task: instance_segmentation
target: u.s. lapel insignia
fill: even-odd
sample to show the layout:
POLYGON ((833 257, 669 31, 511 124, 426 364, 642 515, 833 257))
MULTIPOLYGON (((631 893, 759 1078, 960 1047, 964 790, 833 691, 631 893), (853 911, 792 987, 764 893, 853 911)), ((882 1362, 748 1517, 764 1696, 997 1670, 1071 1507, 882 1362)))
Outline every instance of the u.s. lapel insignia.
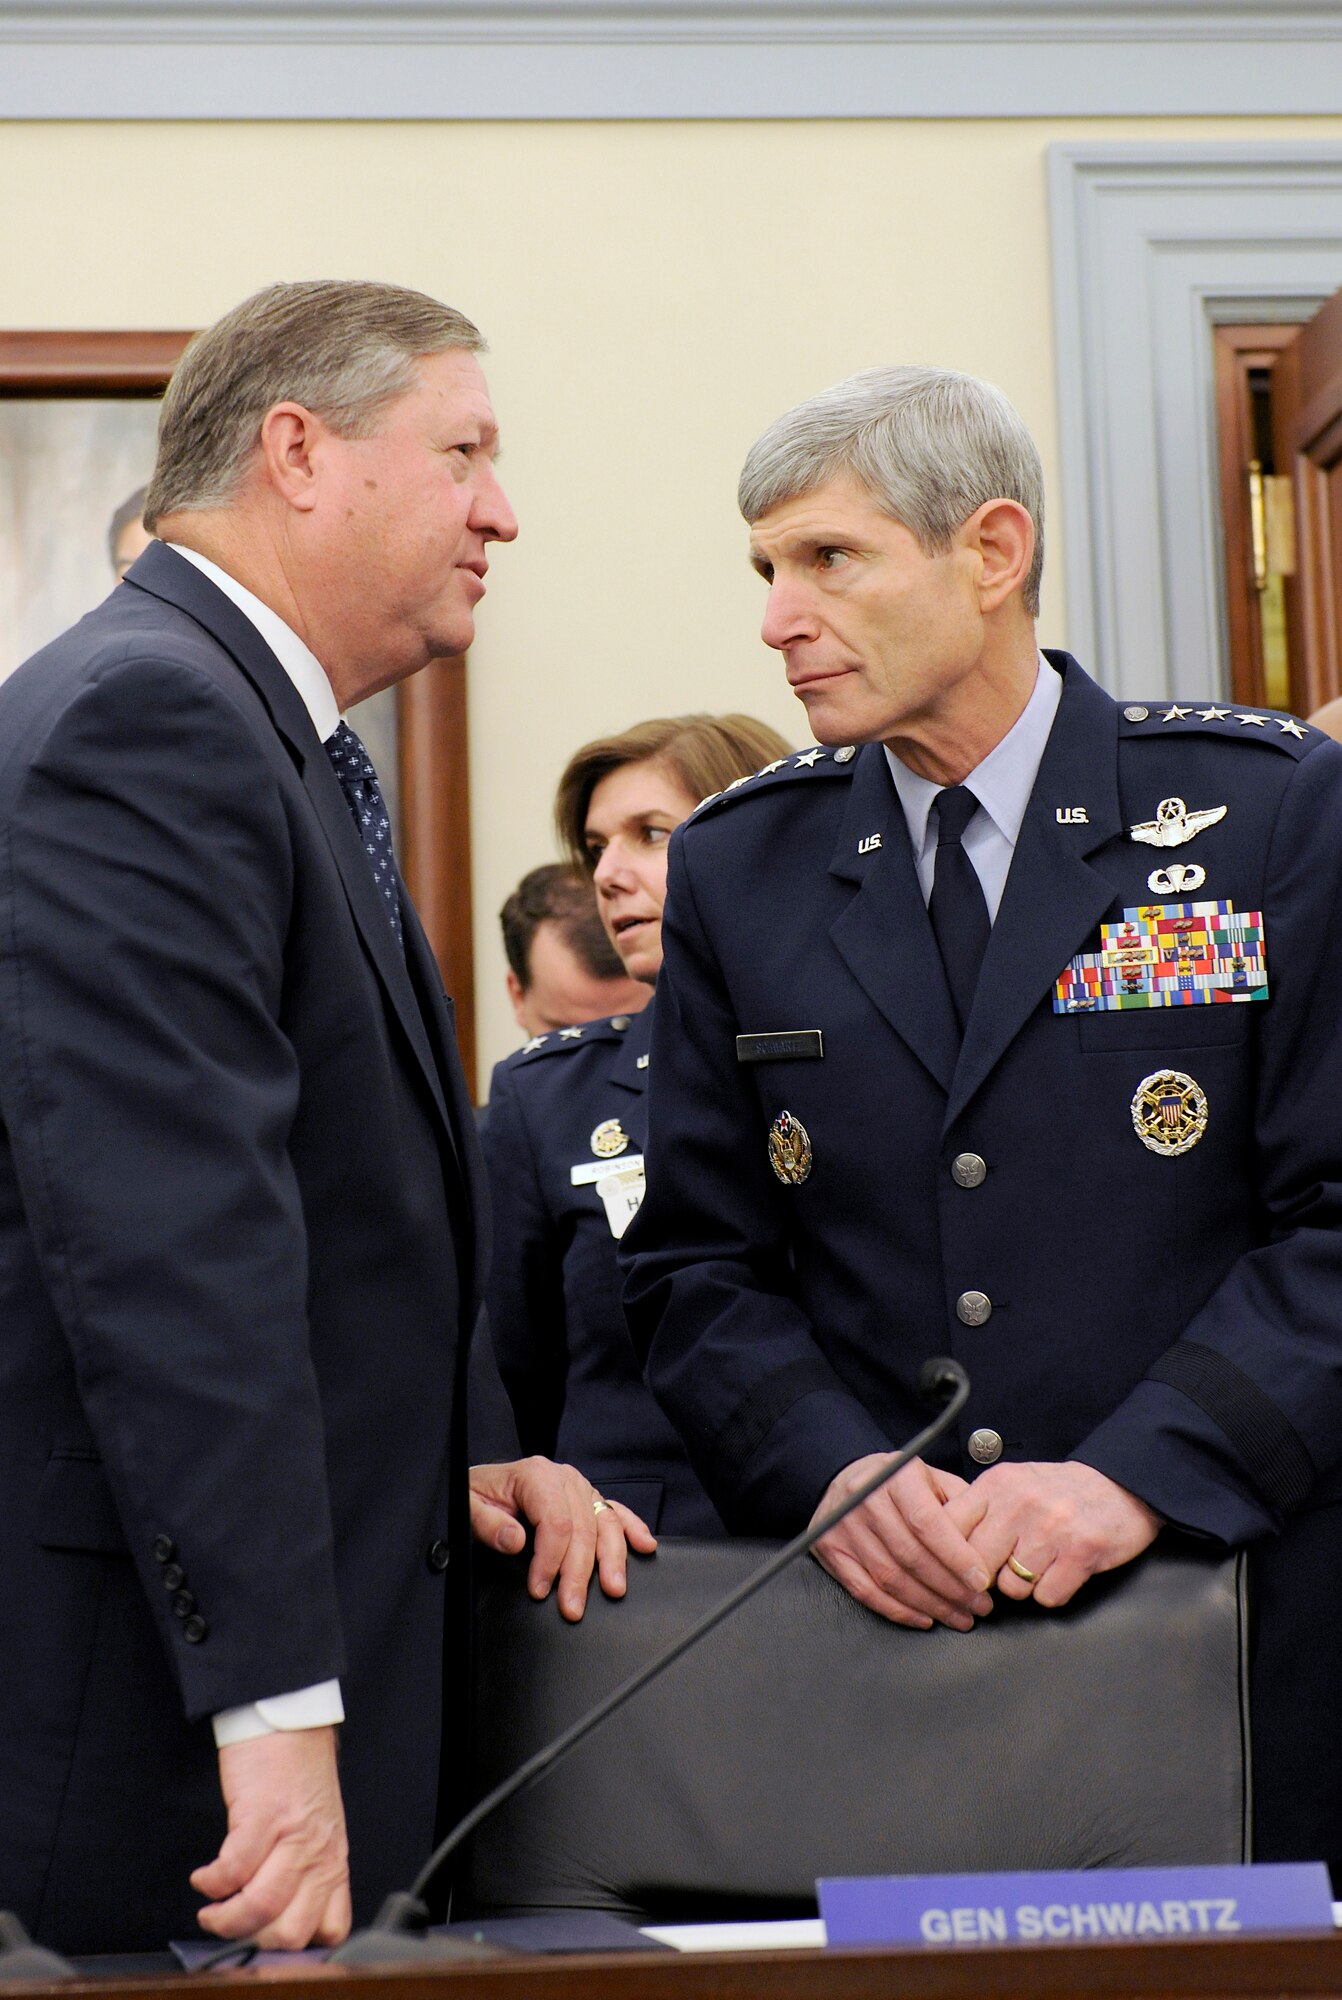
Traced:
POLYGON ((1153 894, 1163 897, 1194 893, 1206 883, 1206 870, 1199 865, 1176 865, 1166 868, 1157 868, 1148 875, 1147 882, 1148 888, 1153 894))
POLYGON ((1160 1070, 1145 1077, 1138 1086, 1131 1103, 1131 1114, 1135 1133, 1147 1149, 1162 1157, 1173 1158, 1189 1152, 1202 1138, 1208 1122, 1208 1107, 1205 1093, 1190 1075, 1176 1070, 1160 1070))
POLYGON ((593 1131, 589 1142, 592 1153, 599 1158, 606 1159, 617 1157, 628 1149, 629 1139, 617 1117, 602 1121, 593 1131))
POLYGON ((788 1186, 800 1186, 808 1179, 813 1163, 813 1153, 810 1139, 805 1127, 785 1108, 777 1116, 770 1127, 768 1145, 770 1164, 779 1181, 788 1186))
POLYGON ((1227 807, 1221 806, 1189 812, 1182 798, 1170 797, 1159 802, 1155 820, 1136 824, 1129 829, 1130 838, 1138 842, 1162 848, 1172 848, 1185 844, 1206 828, 1226 817, 1227 807))

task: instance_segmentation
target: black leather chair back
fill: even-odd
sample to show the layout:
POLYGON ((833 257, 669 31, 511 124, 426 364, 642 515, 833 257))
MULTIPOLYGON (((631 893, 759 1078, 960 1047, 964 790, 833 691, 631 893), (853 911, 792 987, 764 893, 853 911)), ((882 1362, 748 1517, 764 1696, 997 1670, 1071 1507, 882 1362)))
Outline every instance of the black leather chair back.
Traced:
MULTIPOLYGON (((812 1910, 819 1875, 982 1871, 1227 1862, 1247 1859, 1248 1783, 1242 1563, 1166 1537, 1136 1565, 1093 1582, 1061 1613, 1003 1602, 968 1635, 898 1629, 861 1608, 811 1560, 801 1560, 477 1833, 464 1877, 467 1905, 475 1912, 575 1907, 689 1918, 812 1910)), ((627 1600, 611 1604, 595 1592, 581 1626, 565 1626, 552 1602, 531 1602, 518 1565, 481 1564, 474 1786, 478 1797, 679 1634, 771 1551, 772 1544, 665 1542, 654 1560, 632 1563, 627 1600)))

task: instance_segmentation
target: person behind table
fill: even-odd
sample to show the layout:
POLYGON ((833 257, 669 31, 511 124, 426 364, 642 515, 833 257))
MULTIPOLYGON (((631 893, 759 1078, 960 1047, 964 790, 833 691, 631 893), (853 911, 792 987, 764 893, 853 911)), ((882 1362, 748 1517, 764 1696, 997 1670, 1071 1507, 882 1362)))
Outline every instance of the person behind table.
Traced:
MULTIPOLYGON (((615 1262, 615 1242, 642 1195, 651 1004, 640 1011, 534 1036, 522 1051, 496 1066, 481 1131, 494 1209, 494 1261, 486 1301, 499 1367, 512 1399, 523 1452, 562 1452, 607 1495, 627 1502, 658 1532, 717 1536, 723 1529, 672 1427, 648 1392, 628 1341, 615 1262)), ((603 925, 628 974, 651 988, 658 978, 668 839, 702 799, 790 753, 778 732, 749 716, 691 715, 647 722, 582 747, 570 760, 557 787, 556 820, 563 847, 594 883, 603 925)))
POLYGON ((739 495, 765 603, 762 631, 806 710, 816 747, 702 810, 674 841, 649 1095, 650 1196, 622 1245, 631 1336, 732 1530, 787 1537, 842 1497, 927 1419, 918 1373, 930 1355, 956 1355, 973 1383, 960 1428, 879 1490, 819 1545, 820 1560, 857 1600, 895 1623, 968 1629, 1000 1593, 1053 1612, 1095 1574, 1128 1564, 1170 1524, 1249 1552, 1255 1859, 1342 1858, 1342 1770, 1320 1747, 1342 1741, 1342 1254, 1342 751, 1296 717, 1220 699, 1110 698, 1065 652, 1037 650, 1043 480, 1034 441, 999 389, 947 370, 893 366, 864 372, 785 413, 750 450, 739 495))
POLYGON ((650 998, 650 989, 627 973, 602 924, 589 874, 569 863, 548 863, 530 870, 507 898, 499 915, 508 968, 507 990, 517 1024, 529 1036, 604 1016, 641 1011, 650 998))

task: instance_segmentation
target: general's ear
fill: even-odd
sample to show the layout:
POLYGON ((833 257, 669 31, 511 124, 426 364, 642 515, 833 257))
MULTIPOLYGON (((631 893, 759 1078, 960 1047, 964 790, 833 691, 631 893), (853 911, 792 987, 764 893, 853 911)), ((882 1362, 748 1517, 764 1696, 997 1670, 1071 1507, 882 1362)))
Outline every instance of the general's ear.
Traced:
POLYGON ((261 467, 266 482, 280 498, 300 511, 308 512, 316 505, 320 447, 332 434, 323 420, 298 402, 283 402, 270 407, 262 421, 259 439, 261 467))
POLYGON ((957 538, 979 558, 978 589, 981 609, 985 614, 999 609, 1024 588, 1033 561, 1035 545, 1034 524, 1027 509, 1019 503, 1005 498, 985 502, 962 526, 957 538))

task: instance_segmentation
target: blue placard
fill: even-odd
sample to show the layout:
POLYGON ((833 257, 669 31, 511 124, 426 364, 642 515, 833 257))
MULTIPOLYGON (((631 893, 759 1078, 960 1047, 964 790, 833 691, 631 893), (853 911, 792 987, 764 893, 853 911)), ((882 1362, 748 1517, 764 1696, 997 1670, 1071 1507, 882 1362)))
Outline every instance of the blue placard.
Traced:
POLYGON ((827 1878, 817 1885, 829 1945, 925 1944, 937 1947, 999 1943, 1088 1942, 1110 1938, 1147 1938, 1332 1930, 1332 1895, 1327 1868, 1322 1862, 939 1876, 827 1878))

